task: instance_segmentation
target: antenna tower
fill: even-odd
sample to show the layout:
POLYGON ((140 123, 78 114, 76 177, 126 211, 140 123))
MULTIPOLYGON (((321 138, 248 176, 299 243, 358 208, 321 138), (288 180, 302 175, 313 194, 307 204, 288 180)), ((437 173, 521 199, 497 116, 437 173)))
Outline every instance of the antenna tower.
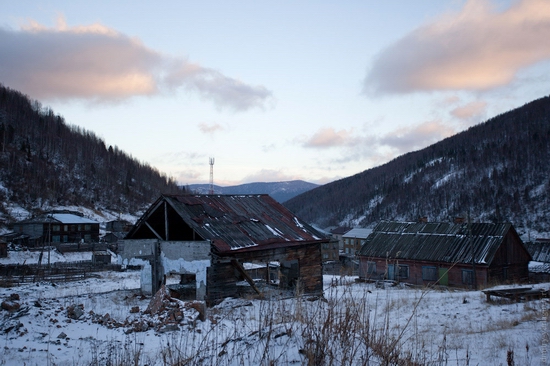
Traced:
POLYGON ((209 158, 210 170, 210 183, 209 194, 214 194, 213 177, 213 168, 215 159, 213 158, 209 158))

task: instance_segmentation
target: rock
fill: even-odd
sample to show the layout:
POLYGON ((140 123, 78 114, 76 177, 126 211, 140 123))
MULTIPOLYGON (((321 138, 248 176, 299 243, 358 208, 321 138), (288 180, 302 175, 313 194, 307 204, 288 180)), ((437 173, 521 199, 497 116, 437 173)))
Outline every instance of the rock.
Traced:
POLYGON ((83 316, 84 312, 84 308, 83 304, 78 304, 80 305, 71 305, 67 307, 67 316, 72 319, 78 320, 79 319, 83 316))
POLYGON ((140 311, 139 306, 135 306, 130 309, 130 313, 138 313, 140 311))
POLYGON ((1 302, 1 308, 10 312, 14 312, 20 309, 20 304, 14 301, 8 300, 1 302))
POLYGON ((37 307, 42 307, 41 303, 37 300, 37 301, 34 302, 34 306, 37 307))
POLYGON ((10 300, 14 301, 19 300, 20 300, 20 298, 19 294, 15 293, 12 293, 10 296, 10 300))
POLYGON ((63 332, 62 332, 56 337, 59 339, 63 339, 67 338, 67 335, 63 332))

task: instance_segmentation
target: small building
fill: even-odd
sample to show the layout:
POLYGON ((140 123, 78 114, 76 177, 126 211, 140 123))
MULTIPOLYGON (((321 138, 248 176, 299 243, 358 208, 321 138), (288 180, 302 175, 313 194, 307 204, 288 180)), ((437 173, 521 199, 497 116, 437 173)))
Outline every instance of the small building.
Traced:
POLYGON ((125 220, 114 220, 106 222, 105 226, 105 230, 108 232, 122 233, 126 233, 130 231, 133 225, 129 222, 125 220))
POLYGON ((529 276, 531 281, 536 282, 546 282, 550 280, 550 239, 546 238, 538 238, 533 242, 526 243, 526 247, 532 257, 532 261, 529 265, 529 276))
POLYGON ((342 235, 343 245, 343 254, 349 257, 354 257, 360 250, 362 246, 366 241, 367 237, 372 233, 372 229, 360 228, 353 228, 342 235))
POLYGON ((111 264, 111 254, 107 251, 94 251, 92 254, 92 263, 95 264, 111 264))
POLYGON ((273 282, 270 273, 264 282, 269 286, 275 285, 281 289, 298 290, 304 294, 321 295, 323 290, 321 247, 330 240, 314 228, 298 218, 282 205, 266 194, 254 195, 163 195, 151 205, 126 236, 122 257, 125 262, 134 259, 141 259, 147 261, 142 270, 142 290, 155 292, 161 286, 164 276, 178 274, 185 278, 188 285, 190 281, 195 282, 196 298, 212 304, 226 297, 239 296, 242 282, 247 283, 258 293, 262 292, 244 268, 245 263, 260 264, 277 269, 278 273, 273 282))
POLYGON ((465 287, 487 286, 509 282, 523 281, 528 279, 528 267, 531 256, 512 225, 508 223, 497 224, 489 223, 458 223, 402 222, 381 222, 376 226, 359 253, 360 260, 359 277, 365 280, 389 279, 419 285, 430 285, 434 284, 465 287))
POLYGON ((98 242, 99 238, 99 223, 93 220, 83 217, 83 215, 77 212, 67 211, 55 211, 14 223, 13 230, 15 234, 25 234, 34 239, 33 242, 37 245, 61 243, 92 242, 98 242))

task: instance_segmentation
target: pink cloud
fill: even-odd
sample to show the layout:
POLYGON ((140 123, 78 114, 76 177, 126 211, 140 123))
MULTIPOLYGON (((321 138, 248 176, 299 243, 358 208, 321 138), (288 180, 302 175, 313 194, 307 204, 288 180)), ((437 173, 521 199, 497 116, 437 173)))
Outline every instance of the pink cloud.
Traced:
POLYGON ((223 128, 220 124, 216 123, 209 124, 205 123, 200 123, 198 126, 201 132, 205 133, 206 134, 214 134, 215 132, 223 130, 223 128))
POLYGON ((353 131, 342 130, 338 131, 332 128, 325 128, 318 131, 310 138, 304 143, 304 147, 324 148, 338 146, 343 146, 356 144, 357 140, 356 136, 354 136, 353 131))
POLYGON ((464 120, 468 120, 474 118, 478 118, 484 116, 486 111, 487 103, 484 101, 474 101, 462 106, 454 108, 450 113, 455 117, 464 120))
POLYGON ((401 93, 436 90, 485 90, 509 84, 520 70, 550 58, 550 7, 550 2, 546 0, 524 0, 513 3, 507 10, 499 11, 487 0, 468 0, 460 12, 447 14, 434 21, 415 30, 385 50, 378 56, 366 78, 364 86, 366 92, 401 93))
POLYGON ((182 87, 197 93, 200 97, 213 103, 219 108, 227 107, 239 111, 257 107, 262 108, 272 99, 272 92, 262 86, 252 86, 224 75, 218 71, 190 63, 186 59, 171 58, 147 47, 138 38, 133 38, 98 23, 86 26, 68 26, 60 16, 56 27, 49 28, 32 21, 18 31, 0 29, 0 79, 5 85, 20 90, 34 98, 45 100, 58 99, 81 99, 91 101, 117 101, 141 95, 156 95, 165 90, 182 87))

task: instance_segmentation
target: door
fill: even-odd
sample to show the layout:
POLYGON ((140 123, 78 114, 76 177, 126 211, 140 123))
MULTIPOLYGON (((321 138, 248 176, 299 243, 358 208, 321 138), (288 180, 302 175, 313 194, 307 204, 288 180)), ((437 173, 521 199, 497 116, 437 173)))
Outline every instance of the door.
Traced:
POLYGON ((391 264, 388 264, 388 279, 391 280, 395 280, 395 265, 391 264))
POLYGON ((449 285, 448 284, 448 269, 446 268, 439 268, 439 284, 445 286, 449 285))

